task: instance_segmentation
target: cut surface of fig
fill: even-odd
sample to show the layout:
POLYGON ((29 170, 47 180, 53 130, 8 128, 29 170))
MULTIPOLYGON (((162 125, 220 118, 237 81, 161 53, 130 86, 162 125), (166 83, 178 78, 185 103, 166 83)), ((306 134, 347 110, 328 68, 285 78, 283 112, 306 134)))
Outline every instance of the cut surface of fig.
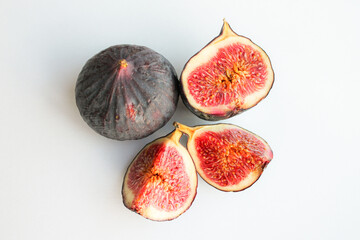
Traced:
POLYGON ((147 145, 139 152, 129 167, 124 178, 122 193, 125 206, 131 210, 149 219, 159 221, 171 220, 177 217, 187 210, 191 205, 196 195, 197 183, 197 176, 194 164, 188 152, 179 142, 182 133, 176 129, 174 132, 147 145))
POLYGON ((265 168, 273 158, 273 154, 269 145, 260 137, 246 130, 235 125, 225 124, 208 125, 193 127, 189 127, 179 123, 174 123, 175 127, 184 133, 188 135, 188 139, 187 148, 195 164, 197 172, 207 182, 214 187, 224 191, 240 191, 249 187, 258 180, 265 168))
POLYGON ((133 45, 118 45, 107 48, 89 59, 79 74, 76 85, 76 103, 82 117, 88 125, 98 133, 106 137, 118 140, 130 140, 143 138, 151 134, 166 124, 175 112, 178 100, 179 93, 178 88, 178 81, 175 70, 168 60, 158 53, 146 47, 133 45))
POLYGON ((274 76, 270 60, 266 53, 249 39, 245 37, 237 35, 230 27, 225 20, 220 35, 213 40, 189 60, 185 66, 181 75, 181 94, 185 105, 194 113, 201 118, 208 120, 217 120, 229 118, 254 106, 260 101, 267 96, 273 84, 274 76))

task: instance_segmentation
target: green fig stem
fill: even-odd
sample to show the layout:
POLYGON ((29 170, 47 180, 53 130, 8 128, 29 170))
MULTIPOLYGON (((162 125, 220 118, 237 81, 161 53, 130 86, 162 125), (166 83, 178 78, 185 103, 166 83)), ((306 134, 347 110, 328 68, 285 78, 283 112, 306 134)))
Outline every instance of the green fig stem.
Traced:
POLYGON ((170 133, 167 137, 172 141, 176 143, 179 143, 181 137, 183 133, 180 130, 176 129, 174 131, 170 133))
POLYGON ((189 127, 185 125, 181 124, 177 122, 174 122, 173 124, 177 130, 181 131, 180 132, 184 133, 190 137, 194 134, 195 129, 191 127, 189 127))

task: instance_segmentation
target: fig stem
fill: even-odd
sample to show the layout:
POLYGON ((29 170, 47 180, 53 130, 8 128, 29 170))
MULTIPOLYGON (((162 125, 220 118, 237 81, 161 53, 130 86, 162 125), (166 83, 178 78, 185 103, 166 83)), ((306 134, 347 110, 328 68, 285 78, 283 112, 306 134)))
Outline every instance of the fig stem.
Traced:
POLYGON ((186 134, 191 137, 193 134, 195 130, 194 129, 194 128, 189 127, 185 125, 181 124, 177 122, 174 122, 173 124, 177 130, 178 129, 181 132, 186 134))
POLYGON ((225 19, 224 17, 223 22, 223 24, 219 38, 220 36, 222 41, 223 40, 229 37, 233 36, 237 36, 237 34, 233 31, 228 23, 225 19))
POLYGON ((170 140, 176 143, 179 143, 181 137, 183 133, 180 130, 176 129, 168 135, 168 138, 170 138, 170 140))

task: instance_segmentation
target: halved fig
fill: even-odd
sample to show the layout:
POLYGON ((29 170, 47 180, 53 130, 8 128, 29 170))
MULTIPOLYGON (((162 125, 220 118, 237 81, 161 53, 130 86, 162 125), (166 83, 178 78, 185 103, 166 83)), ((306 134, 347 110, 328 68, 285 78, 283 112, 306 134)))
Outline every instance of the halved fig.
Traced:
POLYGON ((187 148, 195 164, 197 172, 206 182, 218 189, 225 191, 240 191, 249 187, 258 180, 265 168, 272 159, 273 155, 271 148, 262 138, 246 130, 235 125, 225 124, 208 125, 193 127, 189 127, 179 123, 175 122, 174 125, 180 131, 188 135, 187 148))
POLYGON ((224 19, 224 23, 220 35, 214 39, 188 61, 183 70, 181 76, 181 93, 184 104, 195 114, 199 117, 206 120, 219 120, 229 118, 254 106, 267 96, 273 84, 274 79, 274 75, 270 60, 266 53, 249 39, 245 37, 237 35, 230 27, 224 19))
POLYGON ((134 45, 127 45, 116 45, 105 49, 88 60, 79 74, 76 85, 76 103, 83 119, 93 130, 102 135, 109 138, 119 140, 133 140, 143 138, 151 134, 166 124, 175 112, 179 95, 178 86, 179 82, 174 68, 168 60, 160 54, 147 47, 134 45))
POLYGON ((193 162, 187 150, 181 145, 179 141, 182 134, 179 130, 176 130, 165 137, 155 140, 144 147, 137 155, 129 167, 125 175, 122 191, 124 205, 131 210, 149 219, 158 221, 171 220, 177 217, 187 210, 191 205, 196 195, 197 189, 197 173, 193 162))

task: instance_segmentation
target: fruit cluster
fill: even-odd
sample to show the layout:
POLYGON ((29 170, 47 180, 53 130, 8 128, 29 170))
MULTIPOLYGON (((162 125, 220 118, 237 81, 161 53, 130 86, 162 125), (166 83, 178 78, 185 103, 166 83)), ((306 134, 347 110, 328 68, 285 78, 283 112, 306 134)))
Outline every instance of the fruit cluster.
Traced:
MULTIPOLYGON (((184 103, 194 114, 203 119, 215 121, 229 118, 254 106, 267 96, 273 84, 274 75, 269 58, 263 50, 247 38, 236 34, 225 20, 219 36, 214 39, 188 61, 182 72, 179 83, 174 68, 168 60, 158 53, 146 47, 131 45, 117 45, 104 50, 88 60, 79 75, 76 86, 76 101, 81 115, 87 124, 98 133, 106 137, 119 140, 128 140, 144 138, 165 125, 174 114, 180 93, 184 103)), ((222 191, 241 191, 251 186, 261 175, 264 169, 272 159, 273 155, 271 148, 262 138, 244 129, 232 124, 217 124, 191 127, 175 122, 175 131, 148 144, 139 152, 130 165, 125 175, 122 192, 125 206, 146 218, 159 221, 172 220, 187 210, 195 198, 197 190, 197 173, 209 184, 222 191), (180 144, 180 138, 185 133, 188 137, 186 148, 180 144)))

